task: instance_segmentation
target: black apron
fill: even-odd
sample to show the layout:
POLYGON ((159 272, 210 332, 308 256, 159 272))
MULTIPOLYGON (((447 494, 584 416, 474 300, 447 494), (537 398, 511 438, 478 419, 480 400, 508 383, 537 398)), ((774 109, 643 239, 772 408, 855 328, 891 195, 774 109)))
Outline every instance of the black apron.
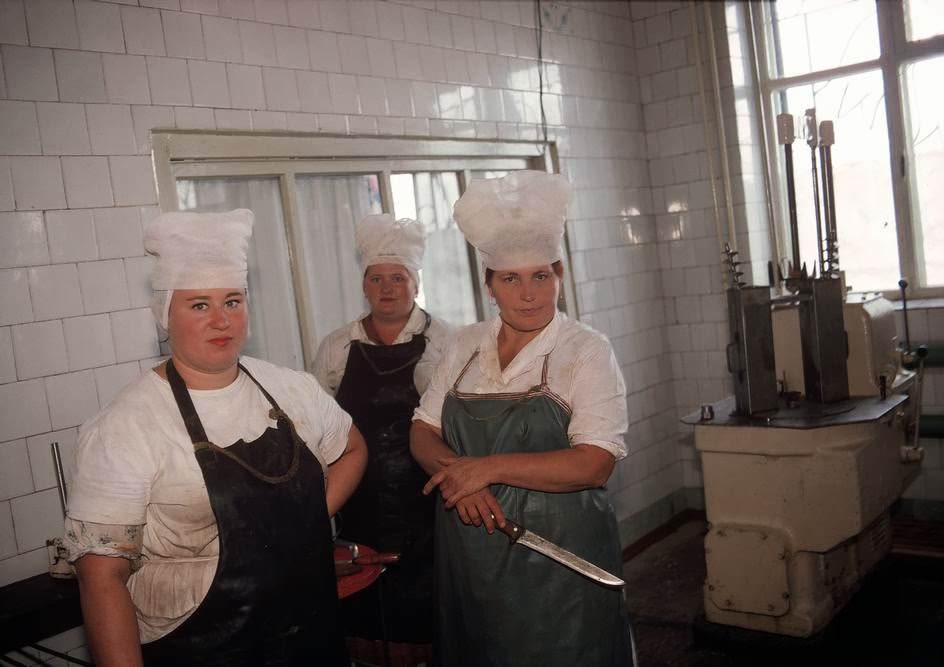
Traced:
MULTIPOLYGON (((425 333, 431 320, 427 313, 424 330, 405 343, 390 345, 368 345, 355 340, 351 343, 344 373, 336 398, 365 438, 368 450, 367 470, 360 484, 341 512, 341 537, 384 551, 401 553, 401 562, 389 567, 383 578, 382 604, 387 640, 398 643, 431 643, 433 618, 432 606, 434 498, 421 493, 428 477, 412 456, 409 449, 409 435, 414 409, 419 405, 419 395, 413 380, 414 369, 426 349, 425 333)), ((380 589, 375 585, 342 600, 341 605, 347 635, 382 640, 380 589)))
POLYGON ((224 449, 209 442, 184 382, 170 360, 166 365, 167 378, 192 442, 204 479, 219 532, 219 559, 215 576, 203 601, 186 621, 163 637, 141 646, 146 665, 200 666, 301 665, 346 665, 343 637, 337 627, 337 592, 333 561, 333 545, 326 504, 324 475, 321 465, 296 432, 292 421, 279 407, 273 398, 241 364, 238 368, 251 379, 272 406, 268 416, 277 422, 252 443, 240 440, 224 449))
MULTIPOLYGON (((627 667, 631 664, 629 636, 622 591, 606 588, 526 547, 512 544, 499 530, 490 535, 482 528, 463 524, 455 510, 447 510, 440 501, 436 514, 437 653, 443 667, 514 667, 536 665, 543 667, 627 667)), ((562 398, 551 391, 547 384, 548 355, 544 359, 541 383, 524 392, 480 394, 461 392, 458 386, 478 354, 474 352, 445 398, 442 411, 442 436, 459 456, 481 456, 515 452, 538 453, 569 449, 570 408, 562 398)), ((566 493, 543 492, 505 485, 492 485, 490 489, 507 516, 547 539, 610 572, 621 572, 621 554, 615 517, 603 489, 596 488, 566 493)))

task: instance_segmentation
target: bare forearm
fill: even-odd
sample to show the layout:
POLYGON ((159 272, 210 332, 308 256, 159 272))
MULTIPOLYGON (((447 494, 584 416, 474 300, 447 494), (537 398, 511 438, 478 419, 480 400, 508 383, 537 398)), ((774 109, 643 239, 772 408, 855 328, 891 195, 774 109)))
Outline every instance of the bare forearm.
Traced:
POLYGON ((130 564, 123 559, 101 556, 86 556, 79 560, 78 567, 81 605, 88 644, 96 665, 100 667, 118 666, 125 667, 143 665, 135 609, 126 585, 127 578, 130 573, 130 564), (121 562, 96 562, 89 559, 102 559, 121 562))
POLYGON ((570 492, 603 486, 612 472, 616 460, 607 451, 591 445, 580 445, 570 449, 539 453, 520 453, 498 454, 487 457, 492 471, 492 483, 496 483, 548 492, 570 492))
POLYGON ((367 460, 367 450, 363 438, 356 428, 352 425, 347 446, 342 456, 329 466, 327 479, 326 496, 328 513, 331 517, 340 510, 357 487, 363 475, 367 460))
POLYGON ((455 452, 446 444, 439 431, 434 427, 421 421, 414 421, 411 428, 410 439, 410 446, 411 454, 428 475, 433 475, 442 468, 441 459, 455 456, 455 452))

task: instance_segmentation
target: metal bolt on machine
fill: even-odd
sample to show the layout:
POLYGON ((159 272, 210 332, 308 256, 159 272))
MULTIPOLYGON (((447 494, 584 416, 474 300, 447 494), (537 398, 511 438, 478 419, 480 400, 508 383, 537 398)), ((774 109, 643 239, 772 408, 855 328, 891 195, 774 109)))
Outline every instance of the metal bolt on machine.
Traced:
POLYGON ((728 279, 727 299, 730 339, 726 352, 735 396, 707 405, 682 420, 694 426, 695 444, 701 455, 708 529, 705 541, 707 576, 703 591, 707 621, 803 638, 821 631, 852 596, 867 573, 891 550, 889 508, 918 473, 923 453, 918 446, 921 352, 899 345, 891 303, 878 294, 848 293, 840 266, 832 165, 833 127, 829 120, 816 125, 815 109, 805 115, 806 140, 811 152, 817 255, 809 270, 800 257, 793 160, 794 118, 786 113, 777 117, 778 139, 784 149, 792 260, 769 270, 771 285, 747 285, 734 250, 724 248, 728 279), (917 361, 918 372, 904 369, 917 361))

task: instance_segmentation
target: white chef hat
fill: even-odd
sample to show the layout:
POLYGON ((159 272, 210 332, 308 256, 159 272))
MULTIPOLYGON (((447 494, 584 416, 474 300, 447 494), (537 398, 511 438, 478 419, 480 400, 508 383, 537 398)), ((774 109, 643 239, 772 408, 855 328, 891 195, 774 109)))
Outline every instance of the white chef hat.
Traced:
POLYGON ((561 243, 568 204, 571 197, 571 186, 564 177, 539 171, 523 170, 511 172, 503 178, 472 180, 454 207, 454 219, 466 238, 481 254, 486 267, 497 271, 552 263, 562 258, 561 243))
POLYGON ((365 272, 370 265, 389 263, 402 265, 410 271, 415 281, 418 280, 418 272, 422 267, 423 257, 425 249, 425 237, 423 224, 413 219, 395 219, 393 215, 386 213, 366 216, 356 227, 355 241, 362 267, 365 272))
POLYGON ((248 282, 248 263, 247 254, 254 216, 248 208, 219 213, 172 212, 163 214, 151 221, 144 230, 144 245, 147 253, 155 258, 150 280, 154 291, 151 306, 158 323, 166 330, 170 299, 174 289, 224 288, 229 287, 246 289, 248 282))

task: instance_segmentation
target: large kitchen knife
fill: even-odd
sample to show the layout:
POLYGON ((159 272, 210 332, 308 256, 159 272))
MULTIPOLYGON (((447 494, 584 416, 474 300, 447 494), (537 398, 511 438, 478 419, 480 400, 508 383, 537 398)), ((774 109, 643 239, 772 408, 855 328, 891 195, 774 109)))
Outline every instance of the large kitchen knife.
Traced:
POLYGON ((624 581, 599 567, 528 530, 510 519, 506 519, 505 526, 498 528, 506 534, 512 544, 520 544, 540 553, 573 570, 605 586, 617 588, 625 585, 624 581))

